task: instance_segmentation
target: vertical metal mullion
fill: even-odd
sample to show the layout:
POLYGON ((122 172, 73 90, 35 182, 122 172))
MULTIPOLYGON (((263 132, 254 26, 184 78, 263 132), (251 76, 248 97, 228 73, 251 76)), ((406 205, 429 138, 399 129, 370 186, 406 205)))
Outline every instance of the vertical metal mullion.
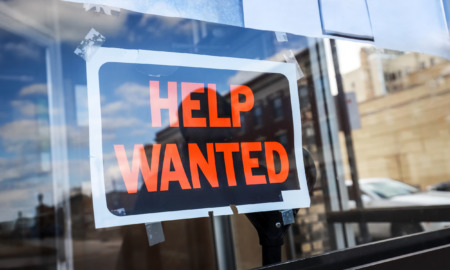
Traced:
MULTIPOLYGON (((316 45, 319 40, 315 39, 308 39, 311 63, 311 74, 313 78, 313 82, 315 91, 315 104, 319 128, 323 159, 323 170, 321 171, 322 177, 325 177, 326 183, 326 187, 324 190, 324 196, 329 197, 325 204, 327 211, 340 211, 339 195, 336 184, 336 178, 334 166, 334 159, 332 152, 329 133, 333 131, 330 129, 328 116, 326 110, 326 101, 324 95, 324 88, 321 68, 319 63, 320 59, 320 53, 317 49, 316 45)), ((334 241, 337 249, 346 248, 345 241, 342 225, 336 223, 328 227, 331 233, 329 237, 334 237, 333 241, 334 241)))
POLYGON ((219 270, 236 270, 236 263, 235 259, 233 239, 231 223, 231 216, 219 216, 215 217, 211 216, 209 217, 212 219, 214 240, 215 245, 216 257, 216 263, 219 270))
POLYGON ((53 15, 54 13, 53 22, 55 29, 52 43, 47 46, 46 55, 46 66, 48 90, 49 117, 50 129, 51 151, 54 204, 56 216, 56 222, 58 222, 60 213, 58 209, 62 208, 63 222, 63 239, 56 237, 58 254, 57 261, 57 269, 73 269, 73 256, 72 233, 71 215, 70 206, 70 188, 68 166, 67 132, 64 96, 62 64, 60 47, 59 28, 57 1, 52 1, 53 15))
MULTIPOLYGON (((364 208, 361 197, 361 193, 359 185, 359 180, 354 151, 353 144, 352 133, 349 120, 349 114, 347 106, 346 99, 343 87, 342 78, 340 71, 339 62, 335 40, 331 40, 330 42, 333 59, 333 64, 335 72, 338 95, 337 95, 339 107, 339 111, 341 118, 341 123, 344 134, 348 160, 351 174, 353 191, 355 195, 355 201, 358 209, 362 209, 364 208)), ((367 223, 360 221, 359 224, 360 233, 364 242, 369 242, 370 238, 368 230, 367 223)))
POLYGON ((61 67, 58 63, 59 58, 57 44, 50 46, 47 50, 46 56, 49 108, 49 117, 51 145, 52 168, 53 188, 55 211, 57 215, 56 222, 58 222, 59 207, 63 210, 64 229, 63 240, 57 238, 58 262, 58 269, 73 269, 72 250, 70 203, 70 191, 68 171, 67 134, 66 132, 64 106, 63 92, 61 80, 62 78, 58 66, 61 67), (63 251, 61 255, 61 247, 63 251))
MULTIPOLYGON (((313 73, 321 74, 320 78, 313 80, 318 83, 320 88, 324 90, 323 92, 316 92, 317 96, 317 109, 321 123, 321 133, 323 146, 328 148, 323 150, 324 154, 324 162, 326 166, 328 190, 330 197, 330 207, 333 211, 338 210, 348 210, 348 195, 345 180, 345 176, 343 168, 342 155, 339 141, 337 112, 331 90, 329 79, 336 79, 329 77, 327 68, 336 69, 332 62, 327 64, 332 66, 327 66, 325 47, 323 42, 318 42, 316 51, 312 52, 320 64, 318 68, 314 67, 314 60, 311 64, 313 69, 313 73)), ((355 241, 353 227, 349 224, 334 224, 336 231, 343 230, 343 234, 345 238, 345 246, 350 247, 355 245, 355 241)), ((338 249, 340 244, 340 236, 336 235, 338 249)))
POLYGON ((66 128, 65 123, 64 102, 62 82, 61 59, 59 46, 57 12, 57 7, 58 1, 54 0, 47 4, 52 9, 55 16, 53 22, 56 29, 50 29, 38 24, 28 17, 13 9, 4 3, 0 3, 0 26, 4 29, 11 32, 25 37, 41 45, 46 48, 46 67, 48 91, 49 123, 51 152, 52 168, 53 194, 53 200, 56 219, 54 220, 57 226, 59 212, 58 209, 62 206, 64 217, 64 240, 56 236, 57 254, 57 269, 73 269, 71 228, 70 207, 70 200, 69 202, 70 190, 67 163, 68 162, 66 128))
MULTIPOLYGON (((331 131, 337 131, 335 132, 329 132, 335 167, 336 183, 340 197, 340 210, 348 210, 349 208, 348 202, 349 200, 347 189, 345 182, 345 175, 343 165, 341 148, 340 147, 339 135, 338 130, 339 130, 338 123, 337 110, 335 104, 334 98, 331 91, 330 80, 335 79, 330 77, 329 71, 324 67, 330 68, 334 71, 334 67, 328 63, 326 56, 327 52, 325 42, 329 42, 329 40, 323 40, 325 41, 318 44, 320 53, 323 56, 319 59, 322 63, 324 80, 323 81, 325 90, 324 93, 325 102, 327 107, 329 127, 331 131)), ((346 237, 347 247, 355 246, 355 238, 353 226, 350 224, 343 224, 346 237)))

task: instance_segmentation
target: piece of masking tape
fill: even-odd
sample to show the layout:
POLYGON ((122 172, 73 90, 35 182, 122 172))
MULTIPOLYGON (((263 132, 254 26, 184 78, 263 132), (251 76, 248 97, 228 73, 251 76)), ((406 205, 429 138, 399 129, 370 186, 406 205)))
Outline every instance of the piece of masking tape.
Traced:
POLYGON ((83 6, 86 11, 88 11, 92 10, 98 13, 102 13, 102 12, 107 15, 110 15, 119 16, 120 12, 120 8, 112 7, 104 5, 103 5, 84 3, 83 6))
POLYGON ((287 34, 284 32, 280 32, 276 31, 275 34, 278 42, 288 42, 287 34))
POLYGON ((85 37, 85 39, 81 41, 80 45, 75 49, 74 53, 82 58, 86 61, 89 61, 90 57, 92 57, 98 49, 99 48, 103 45, 106 40, 106 38, 98 32, 93 28, 92 28, 85 37))
POLYGON ((112 210, 111 211, 114 215, 121 216, 126 216, 126 212, 124 208, 121 208, 112 210))
POLYGON ((295 64, 296 68, 296 74, 297 80, 301 79, 304 75, 300 67, 292 50, 286 51, 283 55, 287 63, 291 63, 295 64))
POLYGON ((294 214, 292 209, 288 209, 290 210, 280 210, 281 216, 282 214, 283 225, 287 225, 292 224, 295 222, 294 214))
POLYGON ((161 243, 165 241, 165 238, 161 222, 156 222, 154 223, 145 223, 145 226, 147 234, 149 245, 150 246, 152 246, 161 243))
POLYGON ((232 205, 234 204, 230 205, 230 207, 234 215, 238 215, 238 210, 236 206, 237 205, 232 205))

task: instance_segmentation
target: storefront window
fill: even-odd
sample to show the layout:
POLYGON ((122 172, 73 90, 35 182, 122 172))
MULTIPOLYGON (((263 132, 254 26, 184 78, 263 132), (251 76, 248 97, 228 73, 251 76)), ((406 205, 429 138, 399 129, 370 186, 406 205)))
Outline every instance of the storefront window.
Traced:
POLYGON ((0 265, 6 269, 178 269, 247 269, 261 266, 263 259, 258 232, 245 213, 235 213, 186 216, 184 210, 201 209, 207 200, 209 208, 227 207, 280 202, 284 191, 299 190, 311 195, 311 206, 293 210, 292 222, 286 221, 286 232, 279 237, 283 241, 281 261, 310 257, 395 237, 448 228, 449 220, 367 220, 342 218, 345 213, 368 213, 379 208, 389 214, 401 208, 423 208, 449 205, 450 157, 450 61, 435 55, 375 48, 367 43, 340 41, 287 34, 283 42, 278 33, 190 19, 154 15, 126 10, 87 8, 78 2, 40 1, 0 1, 0 206, 0 265), (153 220, 123 224, 108 224, 99 229, 98 200, 116 217, 179 211, 181 217, 163 219, 161 232, 148 229, 153 220), (234 168, 234 184, 226 154, 233 161, 250 160, 254 184, 262 179, 268 184, 256 189, 248 182, 246 164, 234 168), (107 61, 92 72, 89 61, 104 54, 116 60, 107 61), (279 64, 294 63, 290 78, 276 72, 279 64), (284 184, 270 185, 283 170, 287 166, 284 184), (302 178, 306 171, 309 187, 290 180, 302 178), (234 97, 239 85, 253 90, 251 96, 244 90, 234 97), (98 84, 98 96, 92 95, 92 77, 98 84), (248 195, 242 199, 237 191, 243 184, 248 195), (135 166, 147 158, 148 170, 135 166), (175 173, 164 181, 163 168, 175 173), (96 185, 97 172, 102 175, 104 185, 96 185), (227 174, 227 182, 213 176, 218 173, 227 174), (274 68, 262 70, 259 60, 274 68), (103 156, 101 164, 94 161, 99 153, 103 156), (214 189, 226 185, 225 194, 214 189), (232 58, 243 66, 228 64, 232 58), (206 187, 207 193, 197 192, 200 187, 206 187), (308 181, 312 170, 316 181, 308 181), (281 147, 271 149, 269 141, 281 147), (152 243, 157 234, 161 242, 152 243))

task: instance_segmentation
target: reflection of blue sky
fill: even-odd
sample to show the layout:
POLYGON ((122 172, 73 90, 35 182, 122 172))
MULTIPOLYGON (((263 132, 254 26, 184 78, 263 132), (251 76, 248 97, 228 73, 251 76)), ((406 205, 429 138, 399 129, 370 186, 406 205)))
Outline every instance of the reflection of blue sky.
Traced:
MULTIPOLYGON (((79 187, 82 182, 90 181, 89 158, 89 141, 88 126, 78 126, 74 91, 76 85, 86 85, 85 61, 72 52, 90 29, 94 28, 106 37, 105 47, 168 51, 256 59, 268 59, 284 49, 297 49, 306 48, 306 38, 288 35, 289 43, 277 43, 274 33, 210 23, 205 23, 191 20, 138 14, 122 10, 119 17, 101 15, 84 11, 81 5, 57 1, 61 20, 59 27, 61 31, 63 80, 65 97, 66 127, 68 143, 70 187, 79 187)), ((44 48, 36 45, 31 41, 0 30, 0 81, 2 90, 0 94, 0 193, 0 205, 9 207, 9 211, 0 213, 0 221, 16 217, 18 210, 32 214, 37 202, 35 193, 43 192, 45 204, 52 204, 52 182, 50 173, 42 160, 46 160, 44 153, 49 151, 48 114, 45 59, 44 48)), ((105 117, 104 121, 109 121, 115 127, 105 131, 104 139, 110 142, 114 139, 124 140, 130 136, 142 143, 153 142, 155 134, 141 131, 141 125, 148 128, 149 123, 144 115, 149 108, 142 105, 126 108, 123 104, 127 102, 141 102, 143 93, 148 95, 148 82, 133 78, 127 80, 112 75, 108 93, 102 93, 102 111, 105 117)), ((14 6, 17 11, 25 14, 38 24, 49 25, 48 13, 34 12, 38 9, 34 1, 14 1, 7 4, 14 6)), ((146 78, 161 79, 178 71, 171 68, 153 69, 148 66, 129 76, 151 75, 146 78)), ((226 78, 211 77, 212 82, 224 85, 217 90, 225 89, 226 78)), ((177 73, 177 81, 190 81, 186 75, 193 75, 177 73)), ((185 1, 186 9, 193 8, 189 1, 185 1)), ((237 74, 230 72, 228 79, 237 74)), ((163 1, 152 1, 156 5, 163 1)), ((168 5, 176 3, 164 1, 168 5)), ((219 16, 228 16, 219 12, 219 16)))
POLYGON ((99 71, 100 93, 102 97, 102 119, 103 153, 105 158, 104 162, 105 178, 107 185, 112 180, 120 180, 120 175, 117 169, 117 162, 115 158, 113 144, 123 144, 131 158, 135 144, 151 144, 156 143, 155 138, 157 133, 168 127, 169 121, 167 111, 163 110, 161 114, 162 118, 162 127, 152 127, 151 122, 149 87, 149 80, 159 81, 160 98, 168 98, 167 87, 168 82, 177 82, 178 93, 177 97, 178 107, 181 102, 181 82, 203 83, 206 88, 208 84, 215 84, 217 92, 223 96, 228 95, 230 88, 229 79, 235 76, 237 72, 233 70, 203 69, 198 68, 178 67, 167 72, 167 66, 115 63, 105 63, 99 71), (154 72, 160 74, 160 70, 166 73, 160 77, 154 77, 154 72))
POLYGON ((25 39, 0 31, 0 80, 1 86, 0 113, 0 203, 2 210, 0 214, 0 221, 15 219, 20 211, 26 216, 32 216, 37 203, 37 194, 42 193, 46 204, 52 204, 52 184, 50 176, 50 159, 47 93, 46 78, 44 58, 44 49, 25 39))
MULTIPOLYGON (((268 59, 284 49, 293 49, 298 50, 306 47, 306 38, 288 35, 289 43, 277 43, 274 33, 210 23, 199 22, 185 19, 173 18, 122 12, 120 16, 127 16, 123 25, 118 28, 128 30, 106 35, 106 41, 103 47, 113 47, 117 48, 155 50, 188 53, 194 53, 210 55, 256 59, 268 59)), ((111 144, 123 141, 127 149, 133 149, 133 143, 145 144, 153 142, 156 131, 150 129, 148 100, 149 91, 148 80, 161 80, 161 90, 170 76, 175 76, 176 81, 192 81, 192 72, 183 73, 175 68, 167 67, 153 67, 148 65, 128 70, 111 68, 100 72, 106 72, 108 80, 103 80, 101 88, 107 91, 101 90, 102 106, 103 139, 105 143, 111 144)), ((79 44, 69 41, 64 44, 64 73, 69 75, 74 86, 86 84, 84 60, 73 54, 73 48, 79 44)), ((87 142, 83 146, 79 145, 70 149, 71 159, 82 160, 89 155, 87 140, 87 130, 83 130, 87 142)), ((220 78, 211 73, 211 82, 219 84, 217 88, 219 92, 229 87, 228 81, 237 74, 234 71, 220 78)), ((81 176, 80 170, 73 170, 71 185, 77 185, 81 181, 88 178, 89 174, 81 176), (73 173, 80 174, 80 178, 75 181, 73 173)), ((111 149, 105 152, 105 162, 113 164, 117 161, 111 149)), ((120 179, 120 173, 117 167, 112 170, 104 170, 108 178, 111 173, 120 179)), ((75 126, 77 113, 73 113, 72 120, 69 115, 69 122, 75 126)), ((101 25, 92 25, 102 34, 101 25)), ((132 157, 132 150, 127 154, 132 157)))
POLYGON ((450 34, 450 2, 448 1, 443 1, 445 15, 447 23, 447 26, 450 34))

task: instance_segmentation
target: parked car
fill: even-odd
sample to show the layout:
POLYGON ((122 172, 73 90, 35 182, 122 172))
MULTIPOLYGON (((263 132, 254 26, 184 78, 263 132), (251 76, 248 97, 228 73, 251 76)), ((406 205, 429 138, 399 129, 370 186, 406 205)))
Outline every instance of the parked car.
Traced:
MULTIPOLYGON (((443 205, 450 204, 450 193, 431 190, 426 191, 422 191, 418 188, 389 178, 366 178, 359 180, 362 201, 365 208, 380 208, 418 206, 443 205)), ((379 222, 375 223, 368 223, 369 232, 373 239, 382 239, 425 231, 430 231, 450 227, 450 222, 430 222, 408 223, 386 223, 379 222)), ((347 179, 346 184, 349 192, 349 204, 350 208, 355 208, 356 204, 354 200, 351 181, 347 179)))
POLYGON ((449 192, 450 190, 450 181, 445 182, 434 185, 430 186, 427 189, 431 191, 438 191, 449 192))

